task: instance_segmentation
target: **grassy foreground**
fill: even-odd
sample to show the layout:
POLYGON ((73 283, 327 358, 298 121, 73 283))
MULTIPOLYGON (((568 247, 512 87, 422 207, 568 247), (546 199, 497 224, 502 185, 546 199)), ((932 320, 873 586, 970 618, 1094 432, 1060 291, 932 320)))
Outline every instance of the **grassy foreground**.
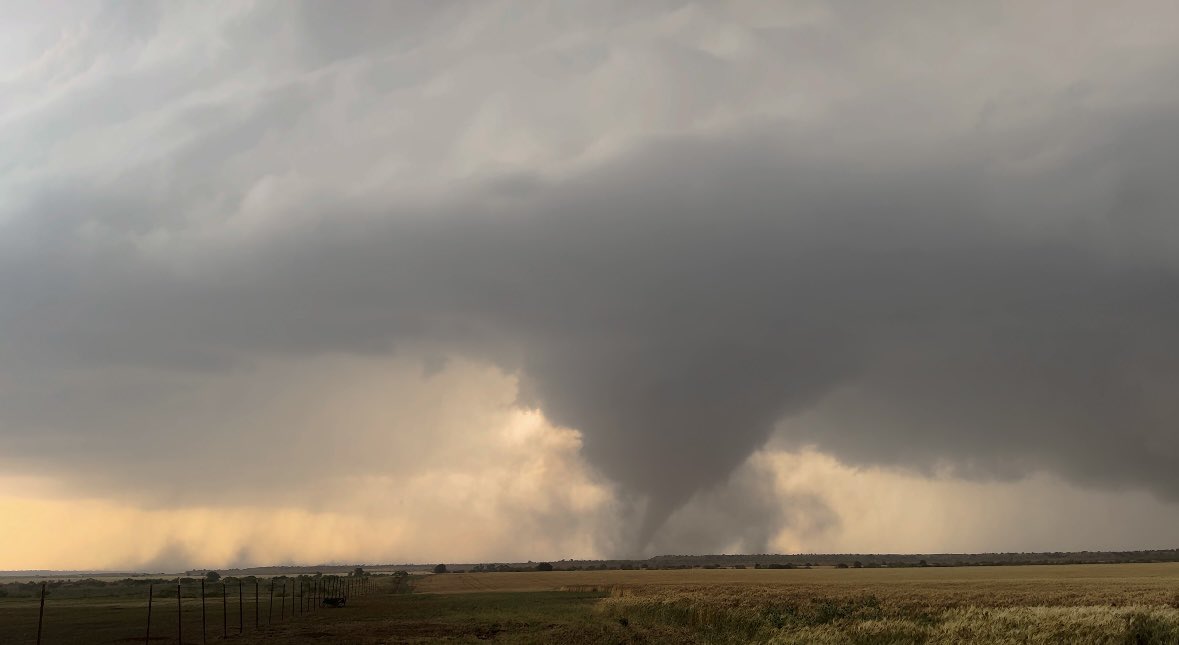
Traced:
MULTIPOLYGON (((236 634, 236 615, 230 617, 228 640, 243 643, 387 643, 474 642, 591 644, 615 643, 1179 643, 1179 564, 846 570, 769 570, 608 571, 453 574, 412 577, 413 594, 385 579, 368 595, 355 598, 345 609, 320 610, 253 630, 247 597, 245 633, 236 634)), ((143 642, 145 603, 133 598, 56 598, 47 603, 45 644, 143 642)), ((36 604, 29 598, 0 598, 0 643, 32 643, 35 636, 36 604)), ((175 599, 153 614, 153 643, 175 643, 175 599)), ((201 643, 199 608, 185 600, 184 643, 201 643)), ((222 617, 219 607, 209 609, 209 640, 222 640, 222 617)))
MULTIPOLYGON (((1014 598, 1006 597, 1000 588, 966 591, 960 596, 974 596, 966 605, 935 590, 927 594, 901 589, 854 593, 842 593, 806 587, 795 589, 744 586, 700 589, 662 588, 619 589, 599 607, 607 615, 632 624, 653 623, 686 628, 702 642, 719 643, 843 644, 848 643, 1179 643, 1179 608, 1160 604, 1121 605, 1112 593, 1108 604, 1049 604, 1065 600, 1065 595, 1047 592, 1041 598, 1029 598, 1025 589, 1014 598), (1034 602, 1028 605, 1016 604, 1021 600, 1034 602)), ((1089 591, 1085 602, 1095 602, 1096 590, 1089 591)))
POLYGON ((468 590, 555 588, 611 592, 593 608, 603 619, 627 625, 636 641, 653 636, 641 630, 658 627, 686 642, 719 643, 1082 643, 1179 643, 1179 564, 1144 564, 846 570, 728 570, 573 572, 431 576, 420 581, 419 590, 453 593, 468 590))

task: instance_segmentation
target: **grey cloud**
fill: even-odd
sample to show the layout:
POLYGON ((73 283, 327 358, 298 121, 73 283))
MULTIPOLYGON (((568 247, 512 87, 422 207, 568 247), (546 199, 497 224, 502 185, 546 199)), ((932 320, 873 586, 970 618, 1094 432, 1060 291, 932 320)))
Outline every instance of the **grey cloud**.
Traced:
MULTIPOLYGON (((585 454, 608 476, 651 501, 649 534, 691 494, 720 482, 768 437, 776 421, 832 403, 831 422, 802 426, 798 434, 847 458, 923 463, 939 459, 976 463, 1007 455, 1081 479, 1131 482, 1171 496, 1178 490, 1166 464, 1174 452, 1158 450, 1175 419, 1165 385, 1176 379, 1177 286, 1173 269, 1111 248, 1146 235, 1124 228, 1092 230, 1106 215, 1086 210, 1044 232, 1010 235, 1023 213, 988 211, 988 201, 1017 182, 989 182, 981 159, 962 152, 938 160, 938 166, 865 150, 860 158, 818 163, 792 157, 793 142, 760 132, 737 140, 666 143, 602 171, 542 191, 536 200, 503 213, 480 213, 473 204, 419 218, 369 219, 260 245, 243 268, 195 284, 163 275, 143 278, 131 287, 113 280, 63 295, 58 305, 82 310, 58 320, 57 352, 131 361, 213 360, 256 352, 368 351, 401 338, 439 342, 521 374, 522 396, 556 422, 585 431, 585 454), (855 405, 837 405, 842 387, 867 393, 861 417, 855 405)), ((51 339, 25 329, 48 353, 51 339)))
MULTIPOLYGON (((810 123, 782 117, 744 119, 707 133, 644 138, 610 161, 563 175, 507 169, 457 181, 446 195, 420 202, 329 195, 294 206, 288 224, 218 241, 177 223, 156 241, 141 225, 208 206, 199 193, 162 191, 158 196, 61 186, 8 219, 0 291, 0 355, 25 388, 0 399, 7 444, 51 452, 28 433, 99 432, 103 396, 64 405, 55 370, 78 365, 224 370, 258 356, 388 352, 400 344, 423 343, 494 364, 520 378, 520 402, 540 407, 553 422, 582 430, 587 459, 648 509, 631 551, 649 545, 667 519, 690 498, 721 483, 778 428, 781 441, 818 445, 849 461, 930 468, 947 463, 972 476, 1017 476, 1043 468, 1092 485, 1143 487, 1169 498, 1179 497, 1173 392, 1179 378, 1179 280, 1173 217, 1179 197, 1167 171, 1179 163, 1175 93, 1157 78, 1116 75, 993 99, 969 128, 939 134, 956 109, 942 86, 921 94, 919 85, 866 87, 851 100, 831 102, 831 116, 810 123), (1124 81, 1137 91, 1135 101, 1107 99, 1124 81), (169 261, 171 253, 197 265, 192 271, 169 261), (912 105, 937 119, 911 121, 912 105)), ((194 147, 194 174, 261 140, 262 124, 249 119, 194 147)), ((327 60, 362 54, 332 31, 320 43, 327 60)), ((150 424, 129 405, 106 427, 150 424)), ((226 178, 220 190, 241 196, 253 180, 226 178)), ((307 127, 295 107, 280 127, 307 127)), ((869 46, 842 55, 867 66, 869 46)))

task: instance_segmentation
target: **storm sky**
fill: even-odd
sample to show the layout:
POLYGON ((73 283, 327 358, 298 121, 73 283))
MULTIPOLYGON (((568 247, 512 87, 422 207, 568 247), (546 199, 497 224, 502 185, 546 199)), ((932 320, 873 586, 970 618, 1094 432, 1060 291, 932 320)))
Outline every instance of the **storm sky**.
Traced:
POLYGON ((14 3, 0 27, 0 547, 0 568, 174 567, 333 561, 469 561, 747 551, 980 551, 1174 547, 1179 541, 1179 7, 1170 2, 1092 3, 364 3, 363 2, 14 3))

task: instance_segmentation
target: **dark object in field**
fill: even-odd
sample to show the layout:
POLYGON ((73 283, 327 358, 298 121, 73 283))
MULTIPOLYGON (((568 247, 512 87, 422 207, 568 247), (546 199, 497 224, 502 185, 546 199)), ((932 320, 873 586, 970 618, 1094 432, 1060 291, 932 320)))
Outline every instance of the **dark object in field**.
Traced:
POLYGON ((338 597, 323 597, 321 605, 327 607, 336 607, 338 608, 346 606, 347 596, 340 596, 338 597))

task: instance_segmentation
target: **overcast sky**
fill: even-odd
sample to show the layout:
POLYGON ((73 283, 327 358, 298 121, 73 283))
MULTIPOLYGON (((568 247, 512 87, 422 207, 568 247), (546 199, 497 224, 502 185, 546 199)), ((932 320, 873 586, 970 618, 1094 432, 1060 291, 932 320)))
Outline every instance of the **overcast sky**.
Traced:
POLYGON ((1179 8, 1172 2, 635 3, 11 2, 0 25, 0 568, 175 567, 295 562, 531 560, 726 551, 992 551, 1176 547, 1179 541, 1179 86, 1179 8))

